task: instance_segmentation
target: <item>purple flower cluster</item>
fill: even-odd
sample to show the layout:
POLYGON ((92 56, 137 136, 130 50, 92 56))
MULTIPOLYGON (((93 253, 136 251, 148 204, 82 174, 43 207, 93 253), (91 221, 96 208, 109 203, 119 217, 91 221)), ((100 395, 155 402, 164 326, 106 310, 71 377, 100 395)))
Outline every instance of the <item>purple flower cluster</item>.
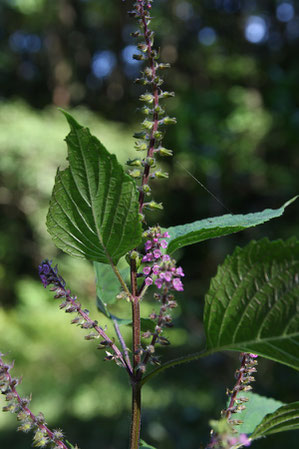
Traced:
POLYGON ((52 284, 51 291, 56 291, 55 299, 56 298, 62 297, 70 294, 70 291, 65 288, 66 283, 60 275, 58 275, 58 271, 57 264, 53 269, 52 265, 52 261, 45 259, 39 266, 39 275, 44 287, 45 288, 52 284))
POLYGON ((62 299, 62 303, 60 305, 60 309, 65 309, 65 312, 70 313, 76 312, 77 316, 71 321, 72 324, 76 324, 85 329, 93 329, 93 332, 85 336, 86 341, 98 338, 101 336, 103 339, 97 349, 110 348, 114 350, 114 355, 107 351, 106 354, 105 360, 112 360, 124 367, 131 373, 130 367, 129 367, 124 359, 123 355, 118 348, 105 332, 98 324, 97 320, 92 320, 89 316, 89 311, 86 309, 82 309, 82 307, 76 296, 71 296, 71 291, 65 287, 66 283, 58 273, 57 265, 53 268, 51 264, 53 262, 46 259, 39 265, 39 274, 42 282, 45 288, 51 286, 50 290, 55 292, 54 298, 58 299, 62 299))
POLYGON ((219 435, 215 435, 212 439, 207 448, 212 449, 218 449, 223 448, 232 449, 235 447, 239 447, 239 445, 241 445, 247 447, 251 445, 251 441, 244 432, 238 435, 234 436, 224 433, 226 434, 219 435))
POLYGON ((165 238, 169 237, 168 232, 162 233, 160 227, 152 227, 144 233, 144 237, 148 239, 145 244, 145 254, 141 261, 144 263, 151 263, 151 265, 146 265, 143 269, 143 274, 145 277, 145 284, 148 286, 155 284, 158 289, 165 289, 168 291, 172 290, 181 291, 184 289, 181 279, 184 275, 183 269, 180 267, 177 268, 174 260, 168 255, 162 254, 161 248, 166 249, 168 244, 165 238))

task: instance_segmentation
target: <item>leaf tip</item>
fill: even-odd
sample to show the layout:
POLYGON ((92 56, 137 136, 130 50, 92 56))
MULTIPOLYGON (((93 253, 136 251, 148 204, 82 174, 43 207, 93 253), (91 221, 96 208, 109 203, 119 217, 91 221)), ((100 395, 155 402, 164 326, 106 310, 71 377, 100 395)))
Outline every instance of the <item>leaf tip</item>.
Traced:
POLYGON ((68 122, 71 129, 72 130, 77 129, 81 129, 84 127, 78 123, 73 117, 72 115, 62 108, 58 108, 59 111, 63 113, 68 122))

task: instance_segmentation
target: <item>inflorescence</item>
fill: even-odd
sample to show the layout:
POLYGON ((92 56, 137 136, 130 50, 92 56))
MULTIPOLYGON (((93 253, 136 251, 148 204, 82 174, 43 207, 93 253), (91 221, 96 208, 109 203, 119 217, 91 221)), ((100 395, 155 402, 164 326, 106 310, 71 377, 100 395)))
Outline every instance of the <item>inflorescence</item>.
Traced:
POLYGON ((177 306, 173 293, 175 291, 183 291, 183 284, 181 278, 185 276, 182 267, 176 267, 175 259, 171 259, 169 255, 163 254, 163 250, 167 248, 168 243, 165 239, 169 237, 168 232, 162 232, 159 226, 149 228, 142 236, 146 239, 145 246, 145 254, 141 260, 144 265, 139 276, 144 278, 144 284, 147 286, 154 285, 161 291, 154 294, 154 298, 159 301, 161 305, 159 313, 153 312, 150 314, 149 318, 157 323, 154 330, 145 332, 142 336, 147 339, 151 339, 150 344, 144 349, 140 349, 143 359, 139 367, 140 371, 144 373, 147 362, 155 364, 159 364, 158 358, 154 356, 155 350, 155 344, 166 345, 170 344, 169 340, 162 335, 164 328, 169 328, 173 326, 170 311, 177 306))
POLYGON ((232 416, 243 411, 246 407, 245 405, 249 400, 246 396, 246 392, 251 390, 252 388, 250 384, 255 381, 253 375, 256 371, 257 360, 258 355, 251 353, 241 353, 240 357, 241 361, 241 367, 234 373, 237 380, 232 390, 227 390, 227 394, 229 398, 229 402, 228 407, 221 412, 221 416, 228 424, 223 433, 212 432, 211 441, 207 447, 211 449, 225 448, 229 449, 239 445, 246 446, 250 446, 251 440, 243 433, 238 435, 235 426, 243 424, 243 420, 232 418, 232 416))
POLYGON ((176 123, 176 118, 166 116, 164 108, 160 105, 160 101, 174 96, 174 92, 163 91, 161 87, 164 80, 160 77, 159 73, 163 70, 170 67, 170 64, 158 63, 159 53, 153 48, 154 40, 154 35, 153 31, 149 29, 151 19, 150 12, 152 0, 137 0, 129 14, 138 20, 139 29, 131 35, 139 40, 137 47, 140 52, 132 57, 139 61, 143 61, 147 64, 141 73, 141 77, 135 80, 136 83, 146 86, 147 91, 140 96, 140 100, 144 105, 141 110, 145 117, 141 125, 143 130, 133 136, 137 139, 135 146, 136 150, 146 152, 146 156, 142 159, 129 160, 127 164, 133 168, 129 171, 130 175, 136 179, 141 179, 141 184, 139 187, 139 212, 143 220, 143 208, 152 210, 164 208, 161 203, 157 203, 153 200, 145 202, 145 198, 151 196, 151 189, 149 185, 149 180, 156 178, 168 178, 168 173, 156 168, 156 155, 163 156, 172 156, 172 151, 163 147, 162 142, 164 135, 164 127, 176 123))
POLYGON ((65 312, 70 313, 76 313, 77 315, 71 322, 72 324, 76 324, 84 329, 92 329, 92 332, 85 336, 85 339, 89 340, 103 338, 98 347, 98 349, 111 348, 113 353, 106 351, 106 355, 105 360, 114 360, 117 364, 126 368, 130 375, 132 374, 131 370, 126 361, 124 356, 115 344, 113 340, 109 338, 103 329, 98 324, 97 320, 92 320, 89 316, 89 311, 86 309, 82 309, 82 307, 76 296, 72 296, 70 290, 66 288, 66 284, 62 277, 58 274, 57 265, 53 268, 51 264, 52 262, 46 259, 39 265, 39 274, 45 288, 51 286, 50 290, 55 292, 54 298, 63 300, 60 305, 60 309, 65 309, 65 312))
MULTIPOLYGON (((61 430, 50 430, 47 426, 43 414, 34 415, 28 407, 31 400, 31 398, 21 398, 16 389, 16 386, 21 383, 20 379, 11 377, 10 371, 13 367, 13 362, 11 365, 5 364, 2 358, 3 354, 0 354, 0 390, 3 395, 5 395, 8 405, 3 407, 3 411, 7 411, 17 414, 17 418, 21 423, 18 428, 19 431, 27 432, 34 431, 33 444, 36 447, 43 448, 47 446, 53 449, 69 449, 63 440, 64 436, 61 430)), ((73 449, 78 449, 76 445, 73 449)))

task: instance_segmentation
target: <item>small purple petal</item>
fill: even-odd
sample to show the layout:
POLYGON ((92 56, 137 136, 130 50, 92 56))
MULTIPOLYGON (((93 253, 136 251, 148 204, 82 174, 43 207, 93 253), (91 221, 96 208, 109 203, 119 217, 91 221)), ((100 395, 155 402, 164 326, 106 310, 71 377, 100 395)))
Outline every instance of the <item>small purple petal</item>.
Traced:
POLYGON ((143 272, 145 275, 149 275, 151 271, 151 267, 149 266, 147 266, 143 268, 143 272))
POLYGON ((50 264, 42 264, 42 269, 44 274, 46 275, 50 273, 51 269, 52 268, 48 265, 50 264))
POLYGON ((165 233, 164 231, 163 237, 165 238, 169 238, 170 236, 170 234, 166 231, 165 233))
POLYGON ((256 358, 259 356, 256 354, 250 353, 249 355, 251 356, 249 357, 256 358))
POLYGON ((178 278, 174 278, 172 281, 173 288, 177 291, 183 291, 184 289, 183 285, 180 279, 178 278))
POLYGON ((176 270, 176 275, 182 277, 186 276, 185 275, 183 271, 182 267, 178 267, 176 270))
POLYGON ((153 264, 152 270, 155 275, 158 275, 160 272, 160 266, 156 264, 154 266, 153 264))
POLYGON ((160 250, 157 249, 153 251, 153 254, 155 259, 159 259, 162 255, 160 250))
POLYGON ((162 289, 161 288, 163 284, 163 280, 158 278, 158 279, 155 280, 155 285, 156 285, 158 289, 162 289))
POLYGON ((146 240, 145 247, 146 252, 147 251, 152 248, 152 243, 149 239, 147 242, 146 240))
POLYGON ((164 277, 165 281, 170 282, 171 282, 172 278, 172 273, 168 271, 166 273, 165 271, 164 277))
POLYGON ((251 443, 250 439, 248 439, 247 435, 243 433, 239 435, 239 440, 238 442, 243 445, 247 447, 251 445, 251 443))
POLYGON ((169 262, 171 260, 169 255, 163 255, 162 259, 164 263, 165 262, 169 262))
POLYGON ((145 280, 145 284, 148 286, 149 286, 153 284, 153 281, 151 277, 147 277, 145 280))
POLYGON ((160 243, 161 247, 165 249, 166 247, 167 249, 168 244, 166 240, 162 240, 160 243))

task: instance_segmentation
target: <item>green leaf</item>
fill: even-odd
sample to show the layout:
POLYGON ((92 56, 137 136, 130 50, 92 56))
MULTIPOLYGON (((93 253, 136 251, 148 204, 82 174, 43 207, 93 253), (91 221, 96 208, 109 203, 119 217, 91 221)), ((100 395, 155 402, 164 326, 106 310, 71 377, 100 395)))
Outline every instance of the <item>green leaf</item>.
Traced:
MULTIPOLYGON (((110 315, 107 308, 107 305, 113 305, 117 300, 117 295, 121 292, 121 287, 120 283, 115 274, 115 273, 110 265, 105 264, 97 262, 94 262, 94 267, 96 275, 96 284, 97 302, 97 306, 102 313, 109 317, 110 315)), ((126 283, 129 279, 130 273, 130 269, 128 264, 125 258, 121 258, 117 264, 117 268, 121 276, 126 283)))
POLYGON ((241 393, 237 396, 245 396, 250 400, 245 404, 246 408, 242 412, 238 414, 237 418, 243 421, 243 424, 236 427, 236 429, 240 435, 240 433, 252 434, 257 425, 261 423, 266 414, 271 413, 278 409, 280 407, 284 405, 283 403, 274 399, 261 396, 255 393, 249 392, 241 393))
POLYGON ((59 248, 71 255, 103 263, 117 263, 120 258, 141 242, 141 224, 138 217, 138 195, 135 183, 131 177, 126 174, 114 155, 109 154, 97 138, 91 135, 89 129, 81 126, 67 113, 63 111, 70 126, 71 131, 67 137, 69 167, 62 171, 58 169, 47 218, 48 231, 59 248))
POLYGON ((255 429, 253 433, 250 437, 252 439, 256 439, 270 435, 276 433, 284 431, 293 430, 299 429, 299 401, 289 404, 285 405, 279 408, 273 413, 267 414, 259 425, 255 429))
POLYGON ((296 200, 297 196, 285 203, 281 208, 273 210, 274 209, 265 209, 263 212, 251 213, 244 215, 233 215, 229 214, 218 217, 209 218, 182 225, 175 226, 166 229, 170 236, 167 240, 168 244, 167 253, 170 254, 174 253, 177 249, 210 239, 227 235, 241 231, 264 223, 283 214, 286 207, 296 200))
POLYGON ((204 322, 209 352, 224 350, 230 350, 254 353, 290 366, 299 370, 299 242, 294 238, 285 242, 281 241, 270 242, 267 238, 257 242, 253 241, 243 249, 237 248, 218 269, 216 276, 212 279, 209 291, 205 299, 204 322))
POLYGON ((141 440, 140 439, 140 444, 139 448, 142 449, 157 449, 152 446, 146 443, 145 441, 141 440))

